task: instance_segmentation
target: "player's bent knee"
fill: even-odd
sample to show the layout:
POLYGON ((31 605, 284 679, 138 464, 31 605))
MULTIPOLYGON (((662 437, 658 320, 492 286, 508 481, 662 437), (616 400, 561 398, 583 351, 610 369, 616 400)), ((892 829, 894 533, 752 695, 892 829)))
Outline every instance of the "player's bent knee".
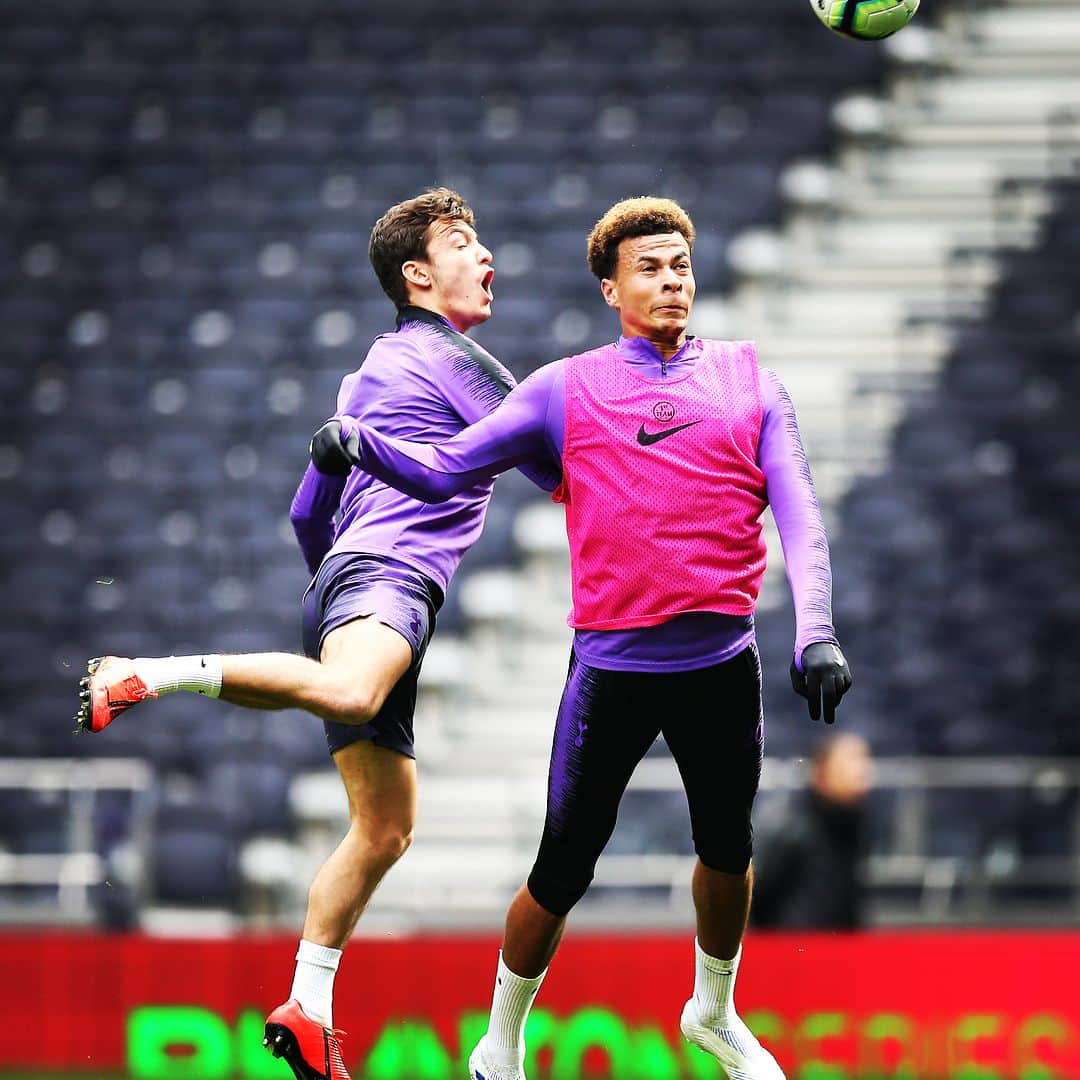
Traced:
POLYGON ((592 870, 574 875, 562 874, 553 874, 535 865, 527 880, 527 888, 538 905, 554 915, 564 918, 585 894, 593 878, 592 870))
POLYGON ((380 704, 366 688, 349 685, 345 686, 339 685, 328 691, 328 711, 331 715, 326 717, 337 723, 359 725, 370 723, 378 713, 380 704))
POLYGON ((743 804, 723 806, 712 815, 691 814, 691 820, 695 852, 703 865, 710 870, 733 875, 744 875, 751 862, 753 851, 753 832, 750 808, 752 804, 751 800, 743 804))
POLYGON ((753 852, 751 842, 742 845, 720 844, 708 845, 699 843, 695 845, 696 852, 702 864, 710 870, 735 876, 744 876, 750 866, 753 852))
POLYGON ((401 858, 412 844, 413 834, 411 830, 388 829, 370 835, 367 839, 367 847, 370 857, 373 861, 385 866, 393 865, 401 858))
POLYGON ((354 871, 362 878, 374 873, 380 879, 405 853, 412 844, 412 832, 391 830, 373 833, 368 830, 357 830, 359 834, 359 842, 351 847, 350 852, 354 871))

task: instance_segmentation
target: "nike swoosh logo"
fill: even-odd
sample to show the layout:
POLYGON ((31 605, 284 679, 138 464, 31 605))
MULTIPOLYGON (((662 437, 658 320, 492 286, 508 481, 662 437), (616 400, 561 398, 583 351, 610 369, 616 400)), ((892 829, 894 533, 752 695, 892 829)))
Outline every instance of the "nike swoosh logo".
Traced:
POLYGON ((637 434, 637 440, 640 445, 644 446, 648 446, 660 441, 676 433, 701 422, 700 420, 685 423, 671 428, 665 429, 652 433, 647 432, 643 422, 637 434))

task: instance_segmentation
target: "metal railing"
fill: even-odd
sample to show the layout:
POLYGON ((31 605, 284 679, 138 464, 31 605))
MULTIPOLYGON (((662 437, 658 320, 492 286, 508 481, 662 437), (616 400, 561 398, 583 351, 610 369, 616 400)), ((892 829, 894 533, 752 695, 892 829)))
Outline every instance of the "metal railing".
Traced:
MULTIPOLYGON (((863 869, 871 923, 882 925, 1076 925, 1080 914, 1080 759, 1032 758, 889 758, 876 761, 874 787, 869 802, 873 846, 863 869), (1028 854, 1016 838, 1025 834, 1009 808, 1037 809, 1036 831, 1048 821, 1057 847, 1028 854), (977 837, 967 850, 941 853, 940 832, 947 828, 977 837)), ((124 883, 136 905, 149 901, 147 885, 154 841, 154 772, 139 760, 0 760, 0 792, 57 793, 65 798, 66 846, 62 852, 0 851, 0 922, 87 924, 98 918, 93 893, 117 868, 95 848, 95 807, 104 792, 130 792, 124 883), (19 899, 19 891, 30 891, 31 900, 19 899)), ((461 911, 453 910, 472 840, 468 821, 462 820, 460 835, 425 844, 393 876, 425 878, 422 894, 445 899, 399 910, 395 918, 419 925, 500 924, 506 903, 528 869, 538 836, 505 849, 476 841, 476 857, 489 864, 491 896, 483 911, 477 908, 475 894, 461 911)), ((638 854, 608 853, 601 858, 591 894, 575 913, 575 925, 682 925, 692 912, 689 889, 694 857, 652 850, 638 854)), ((806 761, 768 759, 763 773, 760 800, 783 800, 806 787, 808 772, 806 761)), ((642 760, 630 783, 631 792, 682 792, 682 782, 670 756, 642 760)), ((282 894, 276 921, 294 921, 296 898, 282 894)), ((335 803, 317 816, 336 828, 341 808, 335 803)), ((301 843, 297 858, 322 859, 326 850, 305 852, 301 843)), ((373 910, 375 920, 395 914, 373 910)))
POLYGON ((95 824, 99 800, 105 791, 129 792, 131 799, 124 845, 130 857, 123 859, 126 886, 136 904, 145 898, 150 853, 153 839, 154 771, 147 763, 136 759, 0 759, 0 791, 30 798, 33 793, 57 796, 64 800, 63 850, 46 852, 0 850, 0 923, 90 923, 97 919, 92 890, 108 883, 108 860, 96 849, 95 824))
MULTIPOLYGON (((1076 925, 1080 917, 1080 758, 886 758, 875 762, 874 789, 868 801, 872 847, 863 872, 871 921, 881 925, 1076 925), (1053 822, 1061 845, 1057 851, 1026 854, 1017 838, 1024 826, 1004 808, 993 824, 980 820, 986 800, 971 809, 968 820, 944 819, 932 803, 940 792, 953 795, 946 814, 978 794, 1017 800, 1053 822), (971 836, 969 850, 947 854, 936 853, 938 835, 945 826, 971 836)), ((671 885, 673 905, 686 908, 685 888, 694 859, 683 856, 619 856, 597 871, 596 883, 616 886, 671 885)), ((806 787, 808 772, 805 760, 766 760, 759 799, 791 796, 806 787)), ((632 791, 681 791, 681 780, 670 758, 659 757, 643 760, 631 783, 632 791)))

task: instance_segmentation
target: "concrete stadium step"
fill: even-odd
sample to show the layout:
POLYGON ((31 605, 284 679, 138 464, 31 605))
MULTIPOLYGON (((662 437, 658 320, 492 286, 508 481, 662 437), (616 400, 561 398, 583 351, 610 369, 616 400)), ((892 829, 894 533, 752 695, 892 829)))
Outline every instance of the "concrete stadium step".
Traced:
MULTIPOLYGON (((809 346, 812 339, 826 337, 841 339, 847 334, 855 337, 884 339, 909 325, 915 312, 908 297, 892 289, 862 290, 856 295, 825 288, 805 287, 787 289, 782 287, 759 290, 756 295, 743 297, 739 309, 746 336, 753 336, 760 344, 770 334, 787 327, 805 335, 809 346)), ((918 303, 917 312, 922 319, 943 319, 953 313, 948 298, 928 294, 918 303)))
POLYGON ((895 125, 894 134, 898 142, 914 148, 937 146, 952 148, 959 145, 973 151, 1008 154, 1020 151, 1032 154, 1040 151, 1045 155, 1057 129, 1049 117, 1041 120, 1015 120, 1007 122, 976 124, 966 121, 950 124, 937 124, 931 125, 916 121, 908 123, 900 122, 895 125))
POLYGON ((956 247, 1030 243, 1034 239, 1035 231, 1033 224, 1023 220, 1002 222, 982 220, 967 221, 961 224, 948 221, 922 222, 917 230, 912 228, 909 223, 860 218, 856 220, 839 220, 830 225, 827 240, 821 244, 822 255, 831 258, 862 258, 869 264, 901 263, 910 265, 923 259, 932 264, 941 260, 942 253, 956 247))
POLYGON ((970 299, 996 281, 998 276, 993 260, 982 258, 969 265, 959 266, 949 254, 943 254, 937 264, 890 265, 864 264, 853 260, 845 262, 823 258, 791 259, 786 279, 797 285, 818 285, 856 293, 865 288, 888 290, 906 298, 916 306, 920 298, 928 293, 939 293, 943 290, 956 289, 962 284, 965 297, 970 299))
POLYGON ((962 47, 950 52, 950 67, 954 73, 1007 78, 1036 74, 1068 76, 1076 72, 1076 47, 1066 41, 1059 50, 1052 47, 1039 52, 1007 52, 985 53, 967 51, 962 47))
POLYGON ((1015 3, 1011 2, 993 9, 982 5, 974 18, 962 7, 946 12, 940 25, 946 34, 954 34, 962 41, 968 36, 965 31, 972 27, 976 33, 972 42, 984 51, 1004 50, 1017 51, 1033 51, 1045 47, 1063 46, 1068 43, 1080 44, 1080 11, 1071 3, 1015 3))
POLYGON ((1004 182, 1015 185, 1027 180, 1034 184, 1045 177, 1045 158, 981 154, 962 147, 909 148, 883 148, 871 155, 856 145, 842 152, 840 159, 841 175, 850 177, 853 184, 891 185, 911 194, 929 195, 936 194, 946 198, 961 198, 972 194, 988 195, 1004 182))
POLYGON ((819 363, 865 363, 869 372, 881 370, 909 370, 927 363, 947 346, 950 335, 941 326, 926 322, 909 328, 901 339, 887 327, 866 322, 854 326, 850 321, 837 329, 818 326, 791 326, 761 301, 746 302, 738 295, 726 303, 714 304, 701 300, 695 308, 695 321, 701 333, 706 336, 751 338, 756 341, 761 362, 769 366, 787 361, 815 366, 819 363))
POLYGON ((1011 79, 976 77, 947 77, 923 85, 917 96, 909 103, 920 110, 932 110, 929 122, 950 124, 958 120, 1007 123, 1044 116, 1059 108, 1080 103, 1080 75, 1074 70, 1070 75, 1051 77, 1037 75, 1011 79))

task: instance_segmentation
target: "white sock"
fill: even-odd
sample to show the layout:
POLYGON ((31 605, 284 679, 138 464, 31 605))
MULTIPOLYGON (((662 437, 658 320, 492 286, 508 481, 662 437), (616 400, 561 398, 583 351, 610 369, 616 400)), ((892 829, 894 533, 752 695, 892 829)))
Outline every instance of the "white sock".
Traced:
POLYGON ((735 957, 729 960, 712 957, 701 949, 699 942, 695 938, 695 980, 694 997, 700 1021, 707 1026, 723 1025, 725 1021, 736 1016, 734 1004, 734 988, 742 951, 741 945, 735 957))
POLYGON ((135 658, 133 662, 136 672, 151 691, 160 694, 183 690, 215 698, 220 695, 222 679, 222 659, 220 655, 197 655, 192 656, 153 658, 135 658))
POLYGON ((536 994, 546 974, 546 970, 534 978, 523 978, 513 973, 505 964, 500 951, 488 1029, 484 1040, 485 1050, 490 1063, 494 1066, 520 1070, 523 1065, 525 1053, 524 1030, 528 1014, 536 994))
POLYGON ((301 938, 296 956, 297 963, 289 998, 297 1000, 306 1014, 325 1027, 332 1028, 332 1001, 334 980, 342 954, 342 950, 322 946, 301 938))

